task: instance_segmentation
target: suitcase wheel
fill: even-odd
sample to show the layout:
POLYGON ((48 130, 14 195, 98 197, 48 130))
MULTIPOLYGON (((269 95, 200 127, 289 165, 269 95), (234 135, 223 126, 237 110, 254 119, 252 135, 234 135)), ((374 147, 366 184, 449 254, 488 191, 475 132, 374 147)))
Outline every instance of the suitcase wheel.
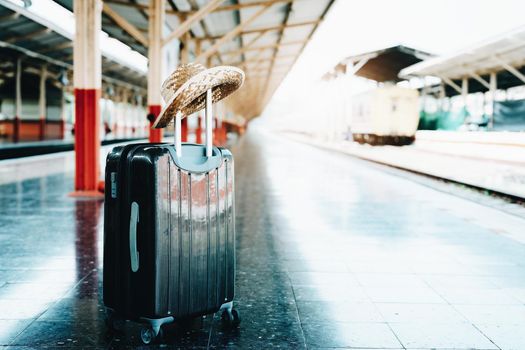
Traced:
POLYGON ((163 335, 162 328, 159 328, 159 330, 157 333, 153 327, 143 327, 140 331, 140 337, 142 341, 146 345, 156 341, 160 341, 162 339, 163 335))
POLYGON ((237 327, 240 323, 241 319, 239 313, 237 309, 232 308, 230 309, 224 309, 221 315, 221 319, 224 325, 232 327, 237 327))

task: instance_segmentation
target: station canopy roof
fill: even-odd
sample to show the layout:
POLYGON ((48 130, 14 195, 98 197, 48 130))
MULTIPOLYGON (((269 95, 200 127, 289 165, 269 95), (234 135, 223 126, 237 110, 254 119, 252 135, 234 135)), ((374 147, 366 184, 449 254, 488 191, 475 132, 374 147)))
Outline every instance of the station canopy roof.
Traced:
POLYGON ((446 85, 445 90, 447 96, 461 94, 461 86, 463 77, 468 79, 468 93, 486 91, 490 89, 490 73, 496 74, 497 88, 504 89, 525 84, 525 26, 477 44, 455 53, 434 58, 403 69, 400 73, 400 77, 406 78, 431 76, 440 78, 446 85))
MULTIPOLYGON (((0 82, 14 79, 16 68, 16 58, 23 58, 22 65, 24 73, 35 74, 40 74, 42 66, 46 65, 48 79, 57 85, 66 85, 67 81, 72 82, 73 53, 73 36, 54 24, 40 17, 33 12, 6 0, 0 0, 0 82)), ((102 60, 102 74, 104 83, 127 88, 141 94, 145 93, 146 83, 145 72, 138 71, 122 63, 116 58, 103 55, 102 60)))
POLYGON ((398 74, 402 69, 433 56, 428 53, 401 45, 392 47, 386 48, 361 54, 347 57, 339 63, 329 72, 324 75, 323 79, 328 80, 336 77, 340 74, 345 74, 350 70, 355 75, 380 82, 397 82, 402 80, 398 74))
MULTIPOLYGON (((246 73, 245 87, 228 99, 235 112, 249 119, 260 114, 266 103, 293 65, 331 6, 334 0, 225 0, 202 18, 191 25, 189 32, 189 57, 191 61, 217 44, 217 50, 210 56, 211 62, 201 61, 213 65, 233 65, 242 68, 246 73)), ((104 0, 102 30, 144 55, 147 55, 148 19, 149 0, 104 0)), ((206 0, 166 0, 165 23, 165 36, 173 32, 186 20, 211 2, 206 0)), ((72 11, 73 0, 54 0, 72 11)))

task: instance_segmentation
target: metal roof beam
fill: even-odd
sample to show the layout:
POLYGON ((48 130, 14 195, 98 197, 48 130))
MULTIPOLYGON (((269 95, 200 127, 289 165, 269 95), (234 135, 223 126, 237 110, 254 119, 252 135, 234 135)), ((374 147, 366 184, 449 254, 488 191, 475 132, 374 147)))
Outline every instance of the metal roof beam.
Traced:
POLYGON ((358 72, 369 60, 377 57, 377 53, 371 53, 373 54, 369 54, 362 57, 356 62, 354 64, 354 60, 348 63, 352 63, 352 74, 354 74, 358 72))
POLYGON ((219 49, 224 43, 228 42, 240 33, 245 27, 249 25, 270 8, 274 3, 274 1, 270 1, 255 13, 246 20, 238 25, 231 31, 218 40, 210 47, 203 53, 196 57, 195 61, 203 60, 207 58, 216 53, 219 49))
POLYGON ((470 76, 481 84, 486 88, 489 90, 490 90, 490 84, 480 76, 477 74, 473 72, 468 74, 470 75, 470 76))
POLYGON ((189 30, 192 25, 196 22, 201 20, 208 14, 218 7, 225 0, 212 0, 207 4, 196 12, 190 16, 182 23, 169 35, 162 41, 162 45, 164 46, 174 40, 179 38, 189 30))
MULTIPOLYGON (((282 25, 268 27, 258 28, 243 31, 238 34, 243 35, 255 33, 260 33, 272 31, 277 31, 285 29, 303 26, 320 24, 320 20, 316 20, 312 21, 308 21, 291 24, 282 25)), ((213 40, 220 39, 224 35, 218 35, 216 36, 212 36, 197 38, 195 39, 204 41, 207 40, 213 40)))
POLYGON ((38 51, 41 53, 45 53, 54 51, 55 52, 66 48, 70 48, 73 46, 73 42, 71 41, 67 41, 62 43, 61 44, 49 46, 38 51))
POLYGON ((6 40, 4 40, 8 43, 14 43, 33 38, 34 37, 47 33, 51 31, 49 28, 44 28, 36 31, 19 36, 12 37, 6 40))
POLYGON ((14 13, 5 14, 7 15, 0 16, 0 22, 7 21, 9 20, 18 18, 20 15, 20 13, 16 12, 12 12, 14 13))
POLYGON ((518 70, 517 69, 501 59, 500 57, 494 56, 493 58, 506 70, 512 74, 520 80, 525 83, 525 75, 523 74, 518 70))
POLYGON ((454 90, 460 94, 464 93, 463 92, 462 88, 455 83, 450 79, 445 77, 440 77, 440 79, 448 85, 452 87, 454 90))
POLYGON ((233 56, 236 55, 241 54, 248 51, 261 51, 274 48, 278 48, 282 46, 286 46, 303 44, 306 41, 302 40, 298 40, 300 41, 295 41, 284 43, 278 44, 278 43, 262 46, 256 47, 252 47, 246 46, 238 50, 226 52, 222 53, 233 56))
POLYGON ((139 29, 132 24, 110 7, 107 3, 103 3, 103 12, 110 18, 120 27, 135 39, 139 42, 146 47, 148 46, 148 41, 146 37, 142 33, 139 29))
MULTIPOLYGON (((243 49, 247 49, 254 45, 260 38, 266 34, 266 32, 261 32, 253 39, 248 43, 241 48, 241 50, 243 49)), ((224 54, 227 56, 234 56, 235 54, 236 53, 232 52, 224 54)), ((201 42, 202 41, 198 41, 199 45, 201 42)), ((245 59, 245 57, 242 58, 245 59)), ((243 52, 245 52, 244 50, 243 52)))
POLYGON ((218 8, 213 12, 226 11, 230 11, 239 10, 245 8, 253 7, 258 6, 264 6, 268 4, 269 3, 273 4, 276 3, 283 3, 297 1, 295 0, 265 0, 261 1, 254 1, 247 3, 241 3, 229 5, 226 5, 218 8))
POLYGON ((296 58, 298 56, 294 55, 285 55, 281 56, 278 56, 263 58, 251 60, 247 60, 240 62, 232 63, 228 63, 229 65, 240 66, 246 66, 247 64, 251 64, 265 62, 272 62, 277 60, 282 59, 296 58))
MULTIPOLYGON (((245 8, 260 6, 263 6, 269 3, 284 3, 298 0, 260 0, 247 3, 243 3, 227 5, 217 7, 211 11, 213 12, 230 11, 239 10, 245 8)), ((124 6, 132 7, 137 9, 146 11, 150 8, 146 5, 130 2, 127 0, 105 0, 105 2, 114 4, 124 6)), ((166 10, 166 14, 176 15, 181 17, 190 16, 197 13, 198 11, 191 10, 189 11, 166 10)))

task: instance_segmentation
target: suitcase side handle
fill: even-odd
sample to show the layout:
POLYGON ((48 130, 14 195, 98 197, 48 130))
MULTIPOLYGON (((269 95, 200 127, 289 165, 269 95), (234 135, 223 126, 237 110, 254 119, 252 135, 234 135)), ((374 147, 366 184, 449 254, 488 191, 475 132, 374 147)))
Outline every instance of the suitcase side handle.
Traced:
POLYGON ((139 253, 137 249, 137 224, 139 221, 139 206, 137 202, 132 202, 131 207, 130 223, 129 234, 129 242, 131 265, 131 269, 133 272, 137 272, 139 268, 139 253))
MULTIPOLYGON (((208 89, 206 92, 205 119, 205 131, 206 139, 205 137, 206 157, 211 158, 213 155, 213 149, 212 114, 212 89, 208 89)), ((182 114, 179 110, 175 117, 175 124, 174 141, 176 154, 178 157, 182 157, 182 143, 181 139, 182 119, 182 114)))

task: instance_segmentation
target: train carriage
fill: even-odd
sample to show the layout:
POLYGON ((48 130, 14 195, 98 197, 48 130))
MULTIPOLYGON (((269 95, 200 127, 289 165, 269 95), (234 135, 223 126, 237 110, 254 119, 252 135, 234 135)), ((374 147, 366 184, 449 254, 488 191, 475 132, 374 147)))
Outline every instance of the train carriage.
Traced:
POLYGON ((362 144, 366 143, 374 145, 407 145, 412 143, 415 139, 415 135, 419 120, 419 103, 418 99, 419 95, 416 90, 391 85, 375 89, 352 97, 352 109, 350 121, 350 126, 353 140, 362 144))

